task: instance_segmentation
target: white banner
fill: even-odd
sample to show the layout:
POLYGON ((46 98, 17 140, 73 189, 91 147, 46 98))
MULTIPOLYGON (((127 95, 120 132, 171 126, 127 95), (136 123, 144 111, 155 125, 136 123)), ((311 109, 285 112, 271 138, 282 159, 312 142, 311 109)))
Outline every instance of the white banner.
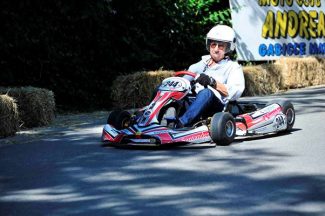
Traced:
POLYGON ((273 60, 281 57, 296 56, 294 57, 315 56, 325 57, 325 18, 324 11, 325 0, 230 0, 230 5, 232 13, 232 22, 237 38, 237 48, 238 60, 254 61, 265 60, 273 60))

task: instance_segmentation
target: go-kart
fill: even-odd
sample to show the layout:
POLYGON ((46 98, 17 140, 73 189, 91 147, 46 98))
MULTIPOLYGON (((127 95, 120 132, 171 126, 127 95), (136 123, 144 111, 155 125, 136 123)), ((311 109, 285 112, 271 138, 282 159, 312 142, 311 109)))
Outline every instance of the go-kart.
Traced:
POLYGON ((234 101, 230 101, 225 107, 224 111, 216 113, 212 116, 205 118, 201 118, 189 127, 181 128, 175 128, 174 120, 166 118, 166 113, 170 107, 175 108, 176 118, 185 112, 189 97, 196 97, 193 88, 195 81, 191 81, 181 76, 190 76, 195 78, 197 74, 187 71, 176 72, 174 76, 164 79, 158 89, 156 95, 149 105, 138 110, 132 114, 125 110, 116 110, 111 112, 103 129, 101 139, 104 144, 121 145, 152 145, 157 146, 180 143, 183 144, 191 144, 213 142, 219 145, 228 145, 232 143, 237 135, 242 137, 269 134, 281 132, 289 132, 293 127, 295 120, 295 111, 292 103, 286 100, 280 100, 271 102, 267 104, 234 101))

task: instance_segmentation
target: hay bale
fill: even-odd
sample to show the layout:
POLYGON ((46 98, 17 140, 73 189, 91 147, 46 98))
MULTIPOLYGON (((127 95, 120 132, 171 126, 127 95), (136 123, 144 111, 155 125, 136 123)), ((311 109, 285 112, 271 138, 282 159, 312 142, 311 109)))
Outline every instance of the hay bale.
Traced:
POLYGON ((282 58, 275 62, 275 64, 284 66, 283 67, 282 75, 284 80, 284 89, 295 88, 305 87, 310 86, 325 84, 325 58, 306 57, 308 58, 282 58))
POLYGON ((0 95, 0 137, 5 137, 14 135, 18 130, 19 128, 19 115, 17 105, 14 99, 7 95, 0 95))
MULTIPOLYGON (((245 79, 245 83, 246 87, 243 96, 251 96, 272 94, 282 90, 286 90, 292 88, 302 87, 325 84, 325 58, 320 58, 309 57, 307 58, 283 58, 273 63, 264 64, 252 66, 244 66, 243 68, 245 79)), ((146 105, 149 101, 155 88, 165 78, 172 76, 173 71, 152 71, 150 72, 140 72, 129 75, 121 76, 118 77, 111 88, 112 92, 111 93, 115 105, 121 108, 137 108, 146 105)))
POLYGON ((23 123, 23 127, 31 128, 32 127, 45 126, 50 124, 54 120, 55 116, 55 106, 54 93, 51 91, 46 89, 31 87, 22 87, 18 88, 4 88, 0 89, 0 92, 7 92, 9 96, 13 97, 17 101, 18 107, 20 113, 20 117, 23 123))
POLYGON ((113 84, 111 88, 111 97, 113 100, 114 106, 121 108, 137 108, 142 107, 148 104, 154 91, 161 81, 166 78, 172 76, 173 72, 171 71, 165 71, 159 70, 161 71, 138 72, 133 74, 127 75, 118 76, 113 84))
MULTIPOLYGON (((155 89, 163 79, 173 75, 173 71, 151 71, 149 72, 138 72, 133 74, 120 76, 117 77, 111 88, 111 97, 114 102, 114 106, 121 108, 138 108, 146 105, 149 103, 155 89)), ((282 67, 278 65, 270 64, 265 64, 263 65, 243 67, 245 79, 246 88, 242 96, 264 95, 279 91, 283 86, 281 73, 282 67)))
POLYGON ((249 96, 262 95, 271 94, 276 92, 283 88, 283 79, 281 73, 282 69, 281 65, 267 64, 263 64, 261 65, 251 66, 247 66, 243 67, 244 74, 245 80, 245 89, 243 93, 243 96, 249 96))

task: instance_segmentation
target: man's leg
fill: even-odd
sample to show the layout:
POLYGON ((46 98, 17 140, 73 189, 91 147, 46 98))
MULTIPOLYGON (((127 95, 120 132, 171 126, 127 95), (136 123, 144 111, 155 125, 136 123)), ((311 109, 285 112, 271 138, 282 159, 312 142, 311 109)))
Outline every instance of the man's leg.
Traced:
POLYGON ((179 118, 181 124, 185 126, 187 126, 197 119, 205 112, 218 112, 222 111, 224 106, 214 94, 210 89, 206 88, 199 92, 196 98, 183 115, 183 116, 179 118))

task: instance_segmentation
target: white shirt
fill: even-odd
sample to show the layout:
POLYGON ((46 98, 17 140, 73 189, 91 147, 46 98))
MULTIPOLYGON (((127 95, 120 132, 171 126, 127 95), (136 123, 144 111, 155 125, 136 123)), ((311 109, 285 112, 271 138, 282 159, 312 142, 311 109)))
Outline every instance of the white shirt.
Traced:
POLYGON ((233 61, 229 59, 224 59, 217 63, 209 67, 208 64, 211 58, 209 54, 204 56, 202 56, 202 60, 190 66, 188 70, 197 74, 204 73, 212 77, 217 81, 224 84, 226 86, 228 93, 227 97, 222 96, 216 89, 210 88, 221 101, 221 102, 225 104, 229 101, 237 100, 243 92, 245 88, 245 81, 242 68, 238 63, 233 61))

